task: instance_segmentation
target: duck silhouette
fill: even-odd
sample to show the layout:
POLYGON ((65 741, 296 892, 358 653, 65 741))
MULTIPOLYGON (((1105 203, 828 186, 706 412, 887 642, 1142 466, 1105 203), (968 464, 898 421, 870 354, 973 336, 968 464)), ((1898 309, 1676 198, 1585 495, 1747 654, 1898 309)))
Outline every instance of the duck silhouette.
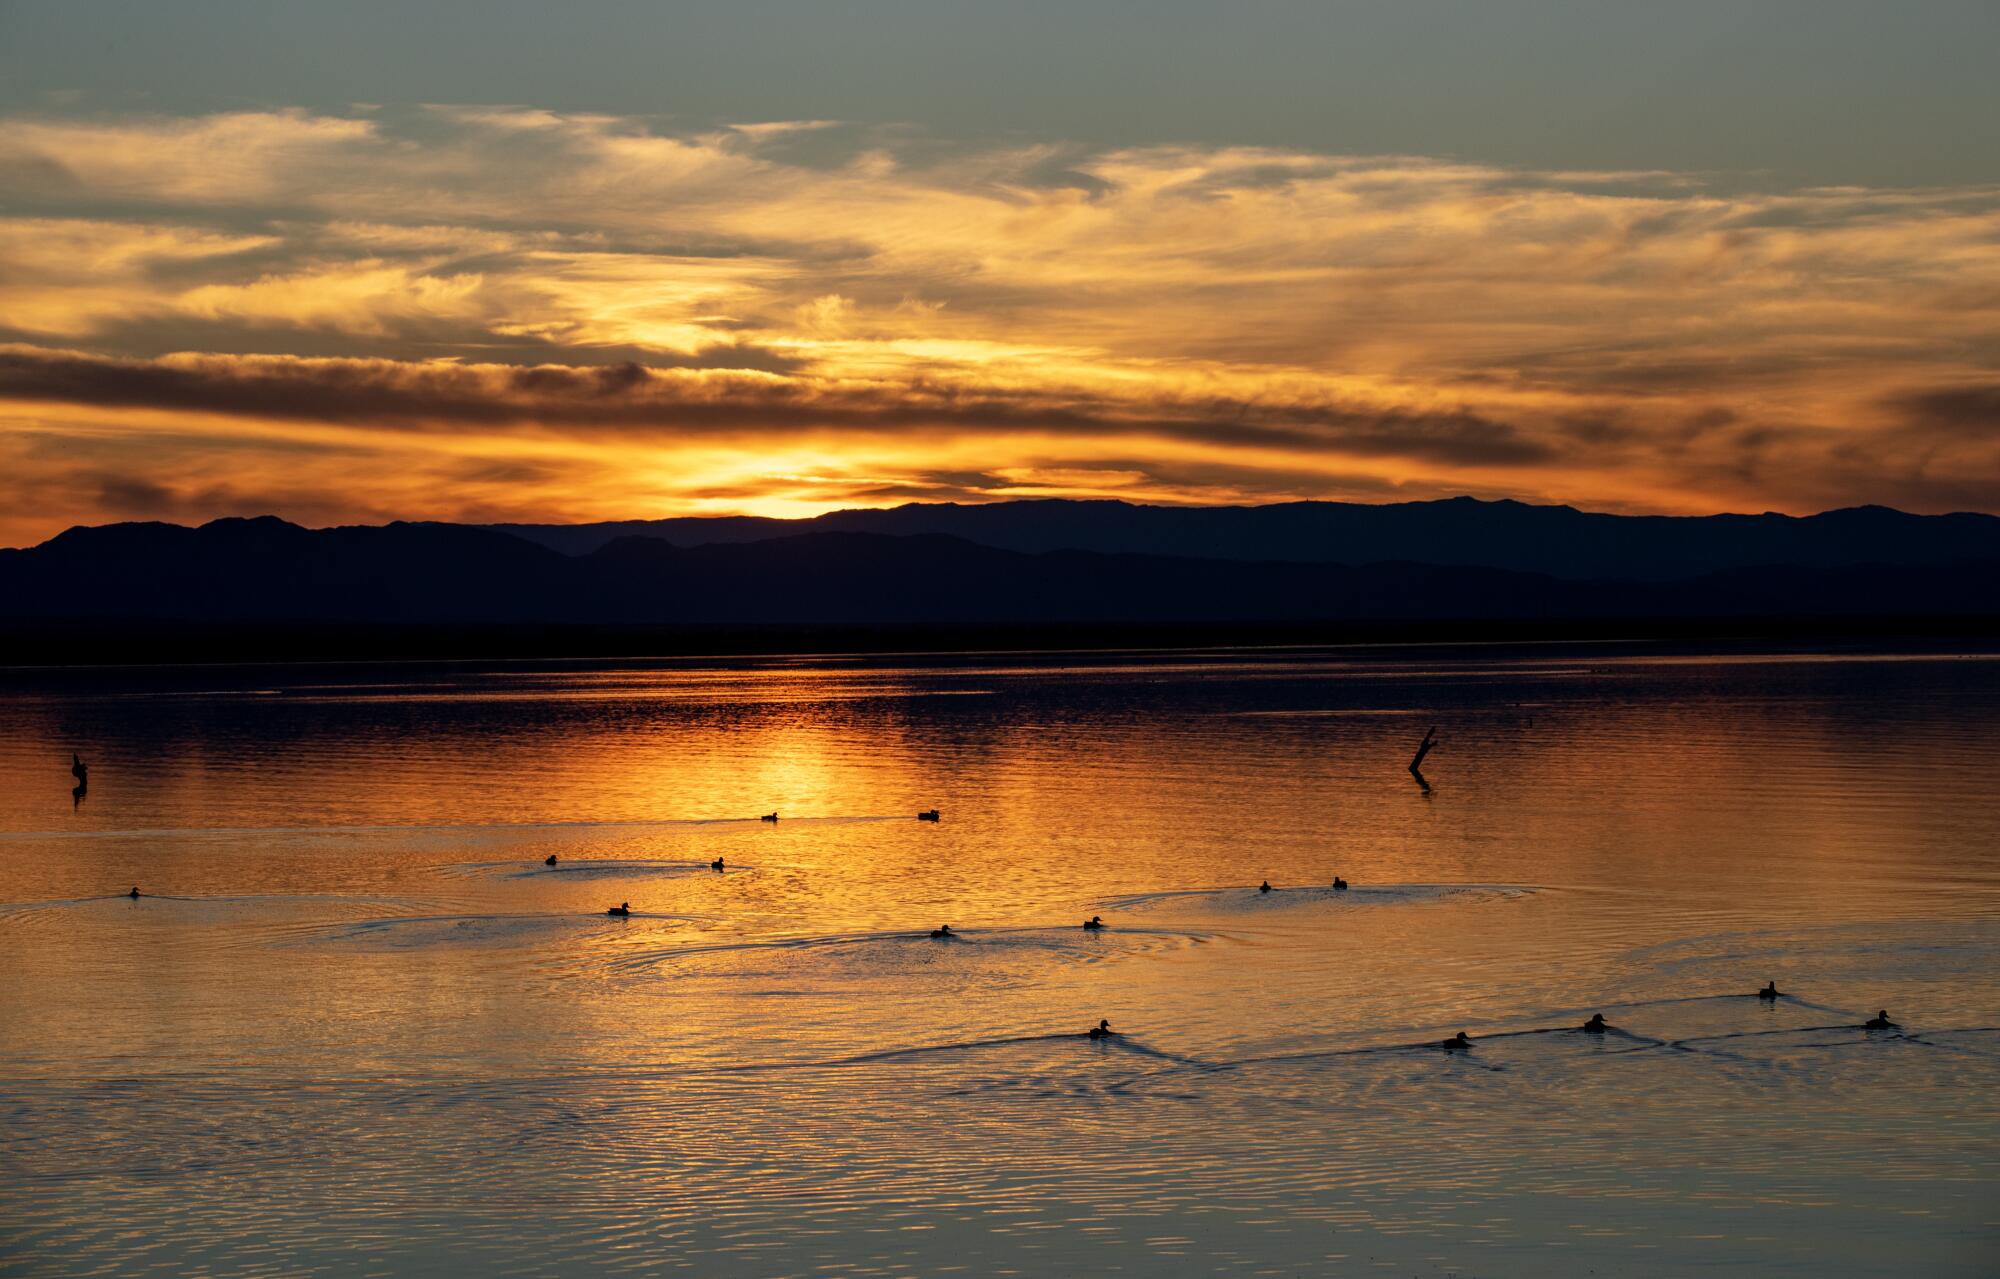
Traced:
POLYGON ((1119 1033, 1111 1029, 1108 1024, 1108 1019, 1101 1019, 1097 1026, 1091 1028, 1087 1033, 1088 1037, 1093 1040, 1116 1036, 1119 1033))
POLYGON ((128 897, 135 900, 143 896, 138 888, 134 885, 129 892, 128 897))
POLYGON ((1100 916, 1094 916, 1083 923, 1082 927, 1086 930, 1101 930, 1104 926, 1100 916))
POLYGON ((1864 1023, 1864 1028, 1872 1030, 1882 1030, 1899 1029, 1898 1024, 1889 1019, 1886 1009, 1878 1011, 1877 1016, 1869 1019, 1864 1023))
POLYGON ((619 906, 607 909, 606 915, 616 917, 625 917, 631 914, 629 903, 621 903, 619 906))
POLYGON ((1350 885, 1343 878, 1336 876, 1331 887, 1337 891, 1346 891, 1350 885))
POLYGON ((554 867, 558 862, 557 855, 551 854, 544 859, 544 865, 554 867))
POLYGON ((1775 981, 1768 981, 1765 987, 1757 991, 1757 997, 1763 1000, 1774 1001, 1781 996, 1775 985, 1775 981))
POLYGON ((930 932, 930 937, 936 939, 954 939, 957 935, 952 932, 950 925, 946 924, 930 932))
POLYGON ((1259 889, 1260 893, 1267 893, 1273 891, 1271 886, 1267 880, 1262 882, 1259 889))
POLYGON ((1439 1047, 1448 1052, 1467 1050, 1472 1046, 1467 1034, 1461 1031, 1451 1038, 1441 1041, 1439 1047))
POLYGON ((916 816, 918 820, 936 823, 940 821, 940 812, 936 809, 932 809, 919 812, 916 816))
POLYGON ((718 857, 710 863, 710 868, 718 873, 723 871, 725 867, 725 863, 723 857, 718 857))
POLYGON ((1603 1015, 1599 1013, 1593 1015, 1581 1028, 1584 1032, 1601 1034, 1605 1032, 1608 1028, 1603 1015))
POLYGON ((775 811, 769 814, 763 815, 759 818, 760 821, 776 823, 779 819, 779 814, 775 811))

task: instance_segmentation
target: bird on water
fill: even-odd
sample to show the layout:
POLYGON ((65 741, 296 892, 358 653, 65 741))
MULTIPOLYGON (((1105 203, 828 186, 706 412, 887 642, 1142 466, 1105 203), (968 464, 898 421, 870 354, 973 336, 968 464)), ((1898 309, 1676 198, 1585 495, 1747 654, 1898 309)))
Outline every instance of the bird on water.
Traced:
POLYGON ((1343 878, 1336 876, 1332 885, 1333 889, 1337 891, 1346 891, 1350 885, 1343 878))
POLYGON ((606 910, 607 916, 622 917, 629 916, 631 912, 628 902, 619 904, 621 905, 606 910))
POLYGON ((1471 1043, 1466 1033, 1461 1031, 1451 1038, 1441 1041, 1439 1047, 1448 1052, 1466 1050, 1471 1047, 1471 1043))
POLYGON ((545 866, 553 866, 557 865, 558 859, 554 853, 546 857, 544 862, 545 866))
POLYGON ((1774 1001, 1781 996, 1775 985, 1775 981, 1767 981, 1767 985, 1756 993, 1760 999, 1774 1001))
POLYGON ((1876 1030, 1882 1030, 1899 1029, 1898 1024, 1889 1019, 1886 1009, 1878 1011, 1878 1015, 1864 1022, 1865 1029, 1876 1030))
POLYGON ((135 900, 141 897, 141 891, 135 886, 131 888, 128 896, 135 900))
POLYGON ((1083 923, 1082 927, 1086 930, 1101 930, 1104 926, 1100 916, 1094 916, 1083 923))
POLYGON ((954 939, 957 935, 952 932, 949 923, 931 931, 930 937, 937 939, 954 939))
POLYGON ((1272 891, 1272 887, 1267 880, 1262 882, 1259 889, 1260 893, 1267 893, 1272 891))
POLYGON ((726 866, 722 857, 718 857, 710 863, 710 867, 713 871, 722 872, 726 866))
POLYGON ((1108 1019, 1101 1019, 1097 1026, 1091 1028, 1087 1033, 1092 1040, 1116 1036, 1118 1032, 1112 1030, 1108 1024, 1108 1019))
POLYGON ((1581 1028, 1584 1032, 1593 1033, 1604 1033, 1608 1028, 1603 1015, 1599 1013, 1593 1015, 1581 1028))

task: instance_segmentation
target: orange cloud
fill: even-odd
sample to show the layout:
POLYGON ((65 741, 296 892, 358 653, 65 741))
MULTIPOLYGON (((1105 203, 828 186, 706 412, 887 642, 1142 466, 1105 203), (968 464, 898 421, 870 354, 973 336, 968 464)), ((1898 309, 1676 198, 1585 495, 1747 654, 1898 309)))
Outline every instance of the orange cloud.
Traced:
POLYGON ((1811 508, 1876 499, 1925 509, 2000 506, 2000 449, 1989 413, 2000 333, 2000 189, 1724 191, 1676 174, 1536 173, 1430 160, 1185 147, 1091 153, 1058 145, 974 148, 814 122, 674 134, 649 121, 509 108, 433 108, 349 118, 274 111, 187 119, 13 120, 0 129, 0 178, 15 214, 0 225, 0 369, 17 485, 65 495, 16 502, 4 536, 32 539, 66 523, 156 508, 192 516, 242 511, 262 493, 283 513, 544 518, 699 509, 806 510, 914 497, 1110 492, 1167 501, 1478 492, 1628 509, 1811 508), (147 468, 101 459, 65 482, 55 441, 85 424, 125 435, 147 468), (283 444, 332 434, 370 463, 321 480, 283 444))

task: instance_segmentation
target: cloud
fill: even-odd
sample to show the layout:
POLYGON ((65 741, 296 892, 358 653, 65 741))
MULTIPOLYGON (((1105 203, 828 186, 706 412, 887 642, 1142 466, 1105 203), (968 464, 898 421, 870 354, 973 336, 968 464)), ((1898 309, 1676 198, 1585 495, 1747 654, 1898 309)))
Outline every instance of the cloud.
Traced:
MULTIPOLYGON (((188 430, 219 443, 204 481, 158 482, 183 501, 264 492, 335 510, 342 499, 276 460, 283 435, 444 469, 480 454, 477 505, 594 511, 601 499, 559 485, 593 484, 648 515, 688 501, 785 510, 910 493, 1015 491, 937 475, 1036 476, 1035 492, 1122 490, 1160 499, 1468 491, 1650 510, 1793 509, 1875 500, 2000 506, 2000 464, 1984 443, 2000 330, 2000 189, 1717 191, 1689 174, 1532 172, 1427 158, 1188 146, 1095 150, 1056 140, 969 147, 907 129, 864 129, 821 121, 681 129, 659 120, 500 107, 429 106, 333 115, 277 110, 200 116, 0 119, 0 340, 0 392, 36 433, 121 428, 154 441, 188 430), (618 467, 650 478, 602 486, 618 467)), ((145 476, 106 489, 81 473, 57 490, 78 519, 139 501, 145 476)), ((411 515, 457 510, 441 491, 410 491, 411 515)))
POLYGON ((332 161, 356 156, 364 143, 378 138, 373 121, 292 111, 224 113, 190 118, 122 118, 91 120, 13 118, 0 131, 0 171, 26 180, 31 194, 46 185, 61 195, 88 195, 103 199, 203 202, 284 199, 332 161))
POLYGON ((237 416, 275 422, 316 422, 393 433, 509 430, 667 440, 705 434, 755 438, 831 430, 866 436, 1062 432, 1093 438, 1144 435, 1216 445, 1326 450, 1361 456, 1424 458, 1512 467, 1548 460, 1551 449, 1508 424, 1463 411, 1423 412, 1400 407, 1303 401, 1246 404, 1139 389, 1121 398, 1061 385, 1013 386, 934 377, 909 381, 834 380, 725 370, 655 369, 635 364, 530 366, 207 354, 135 360, 24 346, 0 346, 0 400, 237 416))
POLYGON ((1902 415, 1910 428, 1920 433, 1935 431, 1953 437, 1989 443, 2000 449, 2000 381, 1982 384, 1958 385, 1896 392, 1887 398, 1888 405, 1902 415))

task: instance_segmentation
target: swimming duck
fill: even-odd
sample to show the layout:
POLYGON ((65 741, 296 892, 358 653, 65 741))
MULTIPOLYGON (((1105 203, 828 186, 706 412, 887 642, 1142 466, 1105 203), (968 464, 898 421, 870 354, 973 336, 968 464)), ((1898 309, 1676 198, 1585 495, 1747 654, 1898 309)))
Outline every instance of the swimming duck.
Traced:
POLYGON ((544 862, 545 866, 555 866, 558 862, 557 855, 551 854, 546 857, 544 862))
POLYGON ((1599 1013, 1593 1015, 1581 1028, 1585 1033, 1604 1033, 1608 1028, 1603 1015, 1599 1013))
POLYGON ((1332 885, 1333 889, 1337 891, 1346 891, 1350 885, 1343 878, 1336 876, 1332 885))
POLYGON ((917 814, 917 819, 921 821, 926 821, 935 823, 940 821, 940 814, 939 810, 934 809, 930 810, 922 811, 917 814))
POLYGON ((1466 1033, 1461 1031, 1451 1038, 1441 1041, 1440 1047, 1447 1052, 1465 1050, 1471 1048, 1471 1043, 1466 1033))
POLYGON ((1774 1001, 1781 996, 1775 985, 1775 981, 1768 981, 1765 987, 1757 991, 1757 998, 1774 1001))
POLYGON ((1267 880, 1262 882, 1259 889, 1260 893, 1267 893, 1272 891, 1272 887, 1267 880))
POLYGON ((1097 1026, 1091 1028, 1087 1033, 1092 1040, 1115 1036, 1119 1033, 1112 1030, 1108 1024, 1108 1019, 1101 1019, 1097 1026))
POLYGON ((1877 1016, 1868 1020, 1864 1024, 1865 1028, 1872 1030, 1881 1030, 1898 1029, 1897 1023, 1890 1020, 1885 1009, 1879 1011, 1877 1016))
POLYGON ((608 916, 621 917, 629 916, 631 912, 630 910, 629 903, 621 903, 619 906, 607 909, 606 913, 608 916))
POLYGON ((710 863, 710 868, 717 872, 723 872, 725 865, 723 857, 718 857, 710 863))
POLYGON ((137 899, 141 897, 141 891, 135 886, 131 888, 131 889, 128 895, 130 899, 137 899))
POLYGON ((1101 930, 1104 926, 1099 916, 1094 916, 1083 923, 1082 927, 1086 930, 1101 930))
POLYGON ((778 813, 774 811, 773 813, 761 816, 759 820, 762 821, 776 823, 779 819, 778 813))
POLYGON ((930 937, 937 939, 952 939, 956 937, 956 934, 952 933, 950 926, 947 923, 931 931, 930 937))

